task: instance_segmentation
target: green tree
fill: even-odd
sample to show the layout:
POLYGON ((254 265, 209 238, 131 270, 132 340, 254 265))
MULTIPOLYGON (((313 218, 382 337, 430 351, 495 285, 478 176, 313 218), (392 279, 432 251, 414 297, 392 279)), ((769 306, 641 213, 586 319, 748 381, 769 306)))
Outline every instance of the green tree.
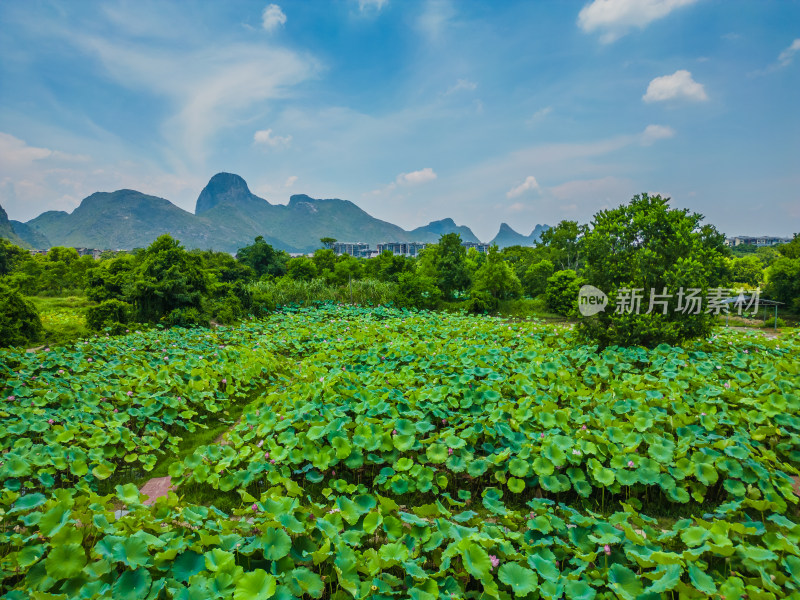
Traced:
POLYGON ((162 319, 171 324, 183 324, 189 322, 203 322, 203 300, 208 291, 209 284, 207 274, 202 270, 199 257, 192 256, 171 236, 165 234, 156 239, 142 254, 139 261, 132 274, 132 281, 126 288, 126 295, 135 307, 137 319, 142 322, 156 322, 162 319), (183 315, 190 315, 187 319, 183 315))
POLYGON ((20 346, 41 340, 44 332, 40 317, 35 307, 28 301, 15 289, 0 281, 0 346, 20 346))
POLYGON ((537 243, 537 248, 546 250, 546 257, 560 270, 578 270, 581 257, 582 241, 587 232, 587 227, 574 221, 565 220, 543 232, 540 239, 537 243))
POLYGON ((796 312, 800 312, 800 258, 794 258, 782 257, 774 262, 767 271, 767 284, 765 290, 765 296, 769 298, 783 303, 796 312))
POLYGON ((30 255, 27 251, 17 246, 4 238, 0 238, 0 276, 5 276, 11 273, 30 255))
POLYGON ((317 249, 313 254, 312 259, 316 268, 316 272, 321 276, 325 277, 326 276, 325 272, 327 271, 332 274, 335 266, 337 257, 332 249, 317 249))
POLYGON ((741 258, 736 258, 731 261, 731 276, 734 283, 745 284, 756 288, 762 284, 764 277, 764 271, 762 263, 757 256, 752 254, 741 258))
POLYGON ((460 235, 456 233, 448 233, 440 237, 435 259, 436 282, 445 299, 452 300, 457 292, 468 289, 471 283, 471 279, 466 260, 466 249, 461 243, 460 235))
POLYGON ((584 282, 573 270, 559 270, 547 279, 547 284, 545 292, 545 297, 548 308, 554 312, 563 316, 574 317, 578 315, 578 295, 580 288, 584 282))
POLYGON ((545 259, 538 262, 531 264, 525 273, 522 281, 524 286, 525 292, 532 297, 535 297, 545 293, 547 286, 547 281, 555 272, 555 268, 553 264, 550 260, 545 259))
POLYGON ((680 295, 680 290, 699 289, 701 298, 706 298, 708 291, 727 284, 726 249, 723 236, 712 226, 702 224, 703 216, 684 209, 671 209, 667 198, 642 194, 634 197, 630 203, 611 210, 604 210, 595 215, 592 229, 583 240, 586 264, 583 272, 588 282, 608 294, 609 304, 603 312, 581 321, 580 330, 602 346, 616 344, 653 346, 663 342, 676 345, 686 339, 708 335, 713 322, 713 314, 705 312, 705 303, 698 315, 689 309, 680 295), (666 305, 654 304, 650 311, 650 292, 667 295, 661 299, 666 305), (635 292, 644 295, 638 315, 633 300, 635 292))
POLYGON ((785 244, 782 244, 777 247, 778 252, 787 258, 796 259, 800 259, 800 233, 796 233, 791 241, 785 244))
POLYGON ((310 281, 317 276, 317 270, 313 260, 306 256, 299 256, 301 257, 292 258, 288 264, 288 276, 292 279, 299 281, 310 281))
POLYGON ((333 245, 337 242, 337 238, 327 237, 322 237, 324 238, 320 238, 320 241, 325 249, 333 249, 333 245))
POLYGON ((100 302, 111 299, 124 300, 127 296, 126 288, 132 284, 133 280, 132 273, 137 263, 137 258, 129 254, 123 254, 107 260, 101 260, 99 264, 87 270, 85 281, 85 291, 89 299, 96 302, 100 302))
POLYGON ((497 300, 519 298, 522 294, 522 286, 519 279, 510 266, 504 259, 502 254, 498 250, 497 246, 493 245, 490 250, 483 265, 475 273, 472 290, 478 293, 485 292, 497 300))
POLYGON ((404 272, 399 275, 398 280, 398 290, 396 296, 396 301, 399 306, 404 307, 426 309, 432 309, 436 307, 441 299, 442 295, 433 278, 414 272, 404 272))
POLYGON ((334 284, 341 285, 347 283, 352 280, 358 280, 362 278, 364 271, 363 261, 349 255, 342 255, 336 263, 334 269, 331 279, 334 284))
POLYGON ((269 244, 264 239, 262 235, 255 238, 254 243, 238 250, 236 255, 236 259, 253 270, 259 278, 267 275, 275 277, 284 275, 287 271, 287 265, 289 258, 288 254, 282 251, 277 251, 269 244))

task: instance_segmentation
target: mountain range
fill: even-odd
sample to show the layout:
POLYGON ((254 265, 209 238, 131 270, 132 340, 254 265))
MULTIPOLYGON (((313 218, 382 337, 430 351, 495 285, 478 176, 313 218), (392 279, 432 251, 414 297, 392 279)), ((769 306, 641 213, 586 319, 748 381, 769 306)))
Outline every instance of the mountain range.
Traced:
MULTIPOLYGON (((27 222, 10 221, 0 206, 0 236, 30 248, 44 249, 53 246, 82 247, 104 249, 130 249, 147 246, 160 235, 169 233, 186 247, 232 252, 251 243, 259 235, 276 248, 292 252, 309 252, 320 247, 319 238, 330 237, 347 242, 367 242, 373 249, 381 242, 436 242, 445 233, 460 233, 462 241, 475 242, 480 241, 467 226, 458 226, 450 217, 410 231, 373 217, 348 200, 334 199, 315 199, 303 194, 292 195, 287 205, 273 204, 253 194, 241 176, 228 173, 215 174, 198 197, 194 213, 183 210, 165 199, 126 189, 110 192, 98 192, 86 197, 73 212, 48 211, 27 222)), ((493 242, 502 248, 512 244, 531 246, 549 226, 538 224, 529 236, 520 235, 504 222, 493 242)))

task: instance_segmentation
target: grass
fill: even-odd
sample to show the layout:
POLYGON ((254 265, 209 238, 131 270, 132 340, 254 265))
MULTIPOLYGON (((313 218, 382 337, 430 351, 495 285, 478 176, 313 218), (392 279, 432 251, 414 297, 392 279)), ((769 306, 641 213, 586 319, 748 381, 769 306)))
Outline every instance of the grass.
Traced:
POLYGON ((86 310, 95 304, 83 296, 51 297, 36 296, 28 298, 34 305, 40 314, 45 333, 43 344, 48 345, 63 345, 88 336, 92 334, 86 325, 86 310))

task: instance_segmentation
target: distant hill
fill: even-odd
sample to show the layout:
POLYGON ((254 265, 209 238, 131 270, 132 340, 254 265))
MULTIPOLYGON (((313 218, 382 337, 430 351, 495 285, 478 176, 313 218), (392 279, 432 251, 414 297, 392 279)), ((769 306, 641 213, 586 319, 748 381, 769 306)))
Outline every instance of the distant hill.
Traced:
POLYGON ((550 228, 548 225, 536 225, 530 235, 526 236, 517 232, 506 223, 502 223, 497 234, 490 244, 495 244, 501 249, 507 247, 516 245, 525 246, 533 246, 535 242, 539 240, 543 232, 550 228))
POLYGON ((14 232, 27 244, 34 249, 46 249, 52 246, 48 239, 27 224, 16 220, 10 220, 14 232))
POLYGON ((6 239, 19 246, 26 248, 30 248, 30 244, 26 242, 15 233, 11 222, 8 218, 8 216, 4 209, 0 205, 0 238, 6 239))
POLYGON ((457 226, 451 217, 440 220, 430 222, 428 225, 411 230, 409 234, 412 241, 431 243, 436 243, 441 235, 452 233, 459 233, 462 241, 469 242, 479 243, 480 241, 474 234, 468 226, 457 226))
POLYGON ((9 233, 30 247, 46 247, 57 245, 106 249, 130 249, 147 246, 162 233, 169 233, 188 248, 212 249, 231 252, 251 243, 259 235, 276 248, 292 252, 310 252, 320 247, 319 238, 332 237, 340 241, 369 243, 374 249, 380 242, 436 242, 444 233, 459 233, 464 241, 479 242, 469 227, 456 225, 452 219, 442 219, 410 231, 372 216, 350 201, 339 199, 315 199, 303 194, 292 195, 287 205, 273 204, 253 194, 242 177, 229 173, 218 173, 212 177, 198 197, 194 214, 179 208, 167 200, 132 190, 96 193, 84 199, 72 213, 48 211, 26 223, 16 223, 9 233))

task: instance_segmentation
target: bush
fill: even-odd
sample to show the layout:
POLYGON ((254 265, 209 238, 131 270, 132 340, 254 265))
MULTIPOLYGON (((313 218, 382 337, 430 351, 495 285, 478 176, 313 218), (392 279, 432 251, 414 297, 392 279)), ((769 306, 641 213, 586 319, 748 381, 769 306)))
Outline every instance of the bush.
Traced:
POLYGON ((95 331, 99 331, 109 327, 115 330, 124 329, 122 326, 130 322, 134 308, 128 303, 114 299, 104 301, 98 305, 88 308, 86 314, 86 322, 88 327, 95 331))
POLYGON ((787 326, 786 322, 782 318, 778 317, 771 317, 765 321, 764 326, 766 328, 777 328, 779 329, 787 326))
POLYGON ((396 303, 400 306, 409 308, 430 309, 437 307, 442 297, 442 293, 436 284, 433 278, 413 272, 404 272, 399 275, 396 297, 396 303))
POLYGON ((19 346, 41 340, 44 332, 40 317, 36 309, 31 302, 27 301, 18 291, 0 282, 0 346, 19 346))
POLYGON ((199 309, 192 307, 173 309, 162 321, 165 325, 170 326, 192 327, 195 326, 208 327, 209 323, 208 319, 199 309))
POLYGON ((547 284, 545 295, 548 308, 558 314, 569 317, 575 317, 578 313, 578 293, 584 281, 578 277, 574 270, 563 270, 555 273, 547 279, 547 284))
POLYGON ((608 304, 605 310, 595 315, 581 320, 580 329, 583 334, 603 347, 613 345, 639 345, 653 347, 661 343, 677 345, 688 339, 708 336, 716 319, 704 301, 698 309, 688 307, 680 291, 696 289, 699 299, 708 298, 710 290, 727 287, 729 274, 723 235, 711 226, 702 224, 703 216, 684 209, 670 209, 668 198, 643 194, 634 197, 630 203, 595 215, 592 229, 583 239, 585 266, 582 273, 590 284, 608 295, 608 304), (638 308, 632 290, 641 298, 638 308), (651 297, 659 303, 650 306, 651 297), (655 294, 664 295, 659 298, 650 295, 655 294))
POLYGON ((499 305, 499 300, 487 291, 475 291, 472 294, 466 305, 466 309, 468 313, 477 314, 486 314, 495 312, 499 305))

